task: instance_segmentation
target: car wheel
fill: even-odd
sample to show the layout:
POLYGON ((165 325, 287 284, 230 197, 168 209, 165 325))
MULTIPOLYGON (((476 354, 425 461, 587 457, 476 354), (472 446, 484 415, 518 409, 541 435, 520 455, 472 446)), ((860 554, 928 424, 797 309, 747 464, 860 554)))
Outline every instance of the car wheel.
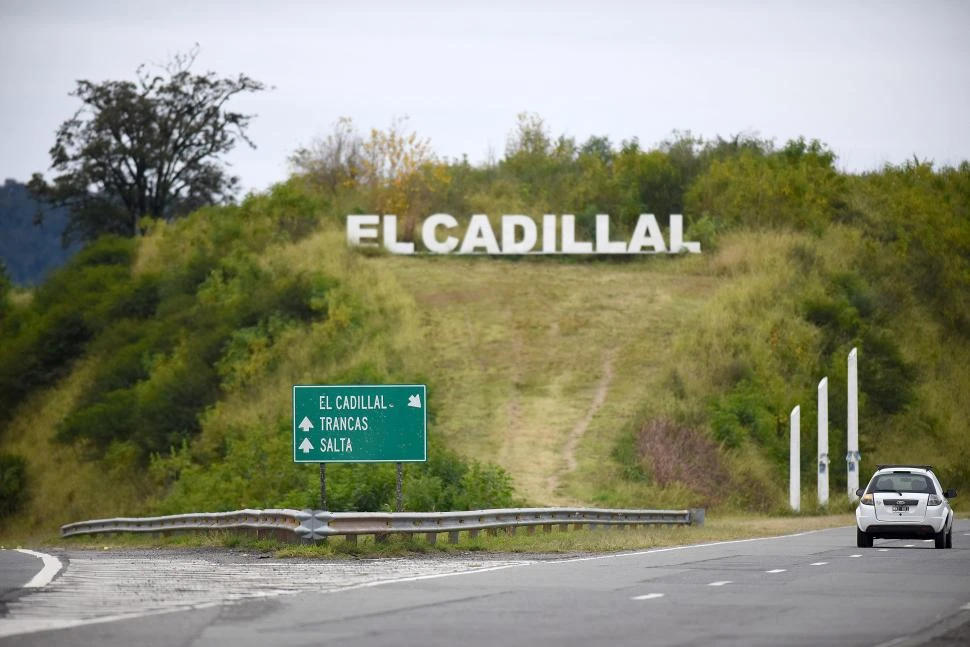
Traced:
POLYGON ((946 542, 947 534, 942 529, 939 533, 935 533, 934 537, 935 543, 935 547, 938 549, 942 549, 946 548, 946 542))
POLYGON ((857 527, 857 547, 861 548, 872 547, 873 545, 873 540, 872 536, 868 533, 863 531, 857 527))
POLYGON ((945 548, 950 549, 952 548, 952 528, 947 532, 945 540, 945 548))

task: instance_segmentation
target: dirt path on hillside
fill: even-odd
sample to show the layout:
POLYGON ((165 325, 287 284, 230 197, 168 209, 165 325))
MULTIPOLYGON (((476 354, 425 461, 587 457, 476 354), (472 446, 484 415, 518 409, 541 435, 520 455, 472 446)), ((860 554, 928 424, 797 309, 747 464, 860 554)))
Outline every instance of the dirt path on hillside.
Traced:
POLYGON ((614 376, 613 363, 616 350, 611 348, 605 355, 602 371, 602 375, 590 406, 585 415, 574 427, 567 438, 564 448, 565 469, 562 473, 552 475, 549 479, 549 492, 554 493, 559 486, 561 475, 573 471, 577 468, 576 451, 580 442, 593 418, 605 401, 608 394, 610 384, 614 376))

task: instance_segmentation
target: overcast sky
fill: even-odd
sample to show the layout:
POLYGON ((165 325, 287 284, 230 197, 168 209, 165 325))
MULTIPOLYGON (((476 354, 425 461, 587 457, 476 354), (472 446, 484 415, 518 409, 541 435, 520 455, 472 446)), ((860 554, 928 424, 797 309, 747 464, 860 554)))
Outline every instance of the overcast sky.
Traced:
POLYGON ((287 176, 286 157, 297 147, 330 130, 337 117, 350 116, 362 130, 387 127, 394 118, 407 116, 416 132, 430 138, 438 155, 484 161, 490 148, 500 157, 518 112, 537 112, 554 132, 582 139, 604 133, 615 142, 637 136, 648 147, 683 129, 705 137, 750 132, 781 141, 801 135, 822 140, 838 154, 840 167, 856 172, 917 157, 951 165, 970 158, 970 2, 609 2, 508 3, 499 1, 458 3, 298 2, 208 1, 0 0, 0 178, 28 179, 33 171, 46 171, 55 130, 80 104, 68 95, 77 80, 131 79, 140 62, 161 62, 199 42, 201 50, 194 69, 228 75, 244 73, 275 86, 275 90, 235 101, 233 108, 258 114, 249 131, 259 149, 237 148, 229 158, 246 188, 261 190, 287 176))

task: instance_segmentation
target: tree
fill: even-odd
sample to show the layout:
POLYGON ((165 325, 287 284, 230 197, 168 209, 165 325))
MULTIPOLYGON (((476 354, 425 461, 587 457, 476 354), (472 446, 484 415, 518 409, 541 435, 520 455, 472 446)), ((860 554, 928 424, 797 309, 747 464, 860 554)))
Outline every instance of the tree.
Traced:
POLYGON ((342 117, 335 124, 332 132, 324 139, 317 139, 308 146, 297 149, 288 159, 293 170, 305 176, 313 182, 335 192, 340 186, 352 186, 356 183, 358 174, 362 172, 363 141, 350 118, 342 117))
POLYGON ((445 188, 451 180, 447 165, 439 161, 428 138, 422 138, 414 131, 409 131, 407 119, 396 119, 386 131, 371 128, 370 137, 362 143, 360 159, 360 182, 371 190, 377 213, 396 215, 404 220, 400 235, 403 240, 413 240, 419 214, 425 213, 432 204, 433 197, 445 188))
POLYGON ((52 205, 69 207, 70 219, 61 241, 66 245, 75 240, 89 240, 107 232, 131 237, 140 234, 139 221, 146 216, 171 220, 208 204, 231 202, 239 178, 229 175, 219 158, 232 150, 239 139, 256 148, 245 133, 252 115, 229 111, 225 104, 237 94, 265 90, 264 84, 242 74, 234 78, 218 78, 215 73, 193 74, 190 70, 198 52, 198 46, 186 54, 179 54, 154 74, 145 64, 136 69, 137 81, 105 81, 99 84, 80 79, 71 95, 79 98, 84 105, 57 129, 55 145, 50 149, 51 169, 57 173, 51 184, 36 172, 28 185, 33 195, 52 205))

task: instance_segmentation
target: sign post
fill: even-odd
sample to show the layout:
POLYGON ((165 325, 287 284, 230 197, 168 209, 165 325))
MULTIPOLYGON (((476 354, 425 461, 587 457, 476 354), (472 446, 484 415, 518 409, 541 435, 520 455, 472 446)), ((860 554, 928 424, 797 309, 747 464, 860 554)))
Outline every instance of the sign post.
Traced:
POLYGON ((396 508, 401 512, 403 503, 403 462, 427 461, 427 417, 425 385, 294 385, 292 395, 293 417, 293 461, 299 463, 319 463, 320 508, 327 511, 326 478, 326 464, 330 462, 397 462, 396 508))
POLYGON ((830 462, 828 453, 829 447, 828 430, 828 381, 826 376, 818 384, 818 449, 817 462, 818 470, 817 491, 818 503, 822 506, 827 506, 829 497, 829 481, 828 466, 830 462))
POLYGON ((795 406, 792 410, 790 416, 790 460, 789 483, 789 503, 792 510, 796 512, 800 511, 800 406, 795 406))
POLYGON ((849 501, 854 503, 858 498, 855 491, 859 488, 859 475, 861 455, 859 451, 858 426, 858 356, 857 349, 853 347, 848 356, 847 431, 847 484, 849 501))

